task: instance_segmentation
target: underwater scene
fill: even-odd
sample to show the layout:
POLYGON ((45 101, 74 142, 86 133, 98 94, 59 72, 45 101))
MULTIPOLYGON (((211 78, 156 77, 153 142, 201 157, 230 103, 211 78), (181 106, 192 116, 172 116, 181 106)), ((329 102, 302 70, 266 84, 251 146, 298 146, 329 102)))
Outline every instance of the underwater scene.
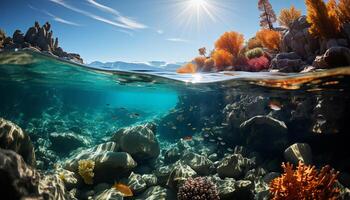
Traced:
MULTIPOLYGON (((308 191, 313 191, 317 197, 310 199, 326 199, 330 196, 343 199, 349 198, 346 187, 350 186, 350 153, 348 149, 349 137, 347 125, 350 109, 350 68, 338 68, 317 72, 298 74, 235 72, 184 74, 168 71, 129 71, 95 68, 76 64, 29 51, 0 53, 0 136, 1 146, 15 151, 24 158, 11 167, 28 167, 20 176, 17 188, 25 188, 14 193, 9 190, 7 194, 14 199, 21 195, 30 197, 37 192, 34 186, 39 184, 42 192, 54 199, 169 199, 186 199, 192 194, 202 192, 205 197, 193 199, 269 199, 272 192, 283 192, 288 184, 297 184, 298 178, 313 181, 308 191), (36 167, 37 173, 29 167, 36 167)), ((18 160, 8 151, 1 150, 1 157, 18 160)))

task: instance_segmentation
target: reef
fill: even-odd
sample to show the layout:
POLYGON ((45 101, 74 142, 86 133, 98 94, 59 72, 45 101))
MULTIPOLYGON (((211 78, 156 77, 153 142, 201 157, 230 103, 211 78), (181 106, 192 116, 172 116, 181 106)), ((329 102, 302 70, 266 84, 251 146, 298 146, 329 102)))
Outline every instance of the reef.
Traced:
POLYGON ((28 50, 40 52, 44 53, 48 55, 83 64, 83 60, 79 54, 65 52, 59 45, 59 41, 57 37, 55 39, 53 36, 53 32, 51 29, 51 25, 48 21, 42 26, 37 22, 35 22, 34 26, 29 28, 25 34, 20 30, 15 30, 12 37, 7 37, 3 31, 0 32, 0 51, 8 51, 19 50, 23 49, 28 50))

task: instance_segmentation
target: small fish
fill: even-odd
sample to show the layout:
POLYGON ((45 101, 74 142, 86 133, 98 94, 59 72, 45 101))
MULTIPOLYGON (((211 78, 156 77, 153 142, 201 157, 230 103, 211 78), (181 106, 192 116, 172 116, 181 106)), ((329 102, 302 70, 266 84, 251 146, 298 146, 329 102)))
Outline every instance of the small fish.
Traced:
POLYGON ((219 144, 223 146, 227 144, 224 142, 219 142, 221 143, 219 144))
POLYGON ((129 186, 121 183, 115 183, 113 186, 114 189, 122 193, 124 197, 132 197, 133 195, 133 193, 129 186))
POLYGON ((228 126, 228 123, 221 123, 222 126, 228 126))
POLYGON ((175 126, 173 126, 172 129, 175 130, 178 128, 175 126))
POLYGON ((273 110, 277 111, 281 110, 282 106, 280 102, 276 100, 271 100, 269 103, 269 108, 273 110))
POLYGON ((227 151, 231 152, 235 151, 231 148, 227 148, 227 151))
POLYGON ((182 138, 184 141, 192 141, 193 137, 191 136, 186 136, 182 138))
POLYGON ((224 138, 218 137, 216 138, 220 141, 224 140, 222 139, 224 138))
POLYGON ((209 142, 217 142, 213 139, 209 139, 209 142))
POLYGON ((207 138, 209 137, 209 134, 204 134, 204 137, 207 138))
POLYGON ((197 128, 192 128, 193 131, 197 130, 195 129, 197 128))

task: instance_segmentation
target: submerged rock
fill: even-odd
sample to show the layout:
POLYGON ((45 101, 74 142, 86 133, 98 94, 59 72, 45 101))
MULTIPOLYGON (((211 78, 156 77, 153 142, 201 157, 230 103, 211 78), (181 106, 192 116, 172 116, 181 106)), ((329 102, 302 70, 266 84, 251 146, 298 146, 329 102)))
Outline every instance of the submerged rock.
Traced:
POLYGON ((182 156, 181 161, 182 163, 187 165, 189 166, 200 175, 208 175, 213 171, 214 165, 213 167, 213 162, 204 156, 189 152, 182 156))
POLYGON ((88 145, 89 143, 89 141, 85 138, 82 136, 78 135, 74 133, 58 133, 54 132, 49 135, 49 138, 51 142, 51 146, 50 148, 56 152, 64 154, 68 154, 72 151, 80 147, 84 147, 88 145))
POLYGON ((12 150, 21 155, 26 163, 32 166, 35 166, 35 159, 34 148, 30 139, 30 138, 27 133, 26 133, 18 126, 10 121, 0 118, 0 148, 12 150))
POLYGON ((134 199, 139 200, 175 200, 177 199, 175 194, 170 190, 166 188, 164 188, 160 186, 155 186, 148 188, 146 191, 139 196, 134 199))
POLYGON ((136 161, 143 161, 157 158, 160 153, 160 147, 157 139, 155 135, 155 125, 151 123, 147 123, 149 124, 136 126, 120 130, 113 136, 111 140, 118 144, 119 150, 125 152, 129 153, 136 161))
POLYGON ((248 146, 250 148, 259 152, 280 152, 284 150, 287 146, 288 142, 287 133, 287 125, 283 122, 268 116, 256 116, 242 123, 240 126, 241 135, 243 140, 244 146, 248 146))
POLYGON ((287 73, 294 72, 299 72, 303 70, 304 68, 305 63, 302 61, 301 57, 294 52, 290 52, 292 53, 283 53, 277 54, 277 56, 271 61, 271 65, 272 69, 277 69, 278 71, 287 73))
POLYGON ((314 67, 318 69, 331 68, 342 67, 349 66, 350 64, 350 49, 345 47, 336 46, 332 46, 334 47, 331 47, 326 51, 324 55, 321 56, 316 58, 313 64, 314 67))
POLYGON ((73 155, 72 158, 67 161, 64 166, 65 169, 72 171, 76 173, 78 172, 78 162, 81 160, 90 160, 95 162, 94 171, 94 183, 106 181, 112 181, 125 175, 138 165, 129 154, 125 152, 114 152, 116 149, 116 143, 112 142, 101 144, 93 148, 88 149, 83 151, 77 155, 73 155))
POLYGON ((210 179, 213 183, 214 182, 217 187, 218 193, 221 200, 243 199, 253 199, 254 195, 253 194, 254 185, 251 181, 247 180, 242 180, 236 181, 235 179, 231 178, 227 178, 221 179, 220 177, 216 176, 211 176, 210 179))
POLYGON ((113 188, 109 188, 111 189, 107 189, 96 195, 95 195, 93 199, 98 200, 123 200, 124 198, 122 194, 118 191, 113 188))
POLYGON ((128 177, 127 184, 134 193, 137 194, 141 193, 147 189, 147 184, 141 175, 131 172, 130 176, 128 177))
POLYGON ((227 156, 220 161, 217 167, 217 171, 219 176, 223 178, 225 177, 236 178, 236 179, 240 178, 250 169, 255 166, 255 162, 247 158, 245 158, 240 154, 235 154, 227 156))
POLYGON ((197 174, 191 167, 185 164, 180 163, 182 162, 177 162, 173 167, 173 168, 169 175, 166 185, 171 188, 176 190, 179 186, 185 182, 188 178, 196 176, 197 174))
POLYGON ((284 156, 287 162, 290 162, 296 165, 298 165, 299 161, 300 161, 306 164, 307 165, 311 165, 312 163, 312 155, 311 148, 308 144, 304 143, 296 143, 288 147, 284 152, 284 156))

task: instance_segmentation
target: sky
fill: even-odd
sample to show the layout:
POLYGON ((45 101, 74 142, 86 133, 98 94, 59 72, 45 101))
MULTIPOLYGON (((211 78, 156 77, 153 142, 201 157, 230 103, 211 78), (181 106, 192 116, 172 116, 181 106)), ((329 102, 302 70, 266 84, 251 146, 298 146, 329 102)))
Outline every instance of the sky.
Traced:
MULTIPOLYGON (((1 0, 0 26, 8 35, 12 36, 13 32, 18 29, 24 32, 37 21, 42 25, 47 21, 51 23, 54 36, 59 38, 59 45, 67 52, 79 53, 86 63, 94 61, 118 61, 135 62, 154 61, 181 62, 188 61, 198 54, 198 48, 205 46, 208 50, 212 49, 217 38, 226 31, 236 31, 244 34, 246 40, 253 36, 259 29, 259 12, 257 8, 257 0, 108 0, 1 0)), ((288 8, 293 5, 305 14, 305 7, 304 0, 270 0, 277 16, 282 8, 288 8)))

